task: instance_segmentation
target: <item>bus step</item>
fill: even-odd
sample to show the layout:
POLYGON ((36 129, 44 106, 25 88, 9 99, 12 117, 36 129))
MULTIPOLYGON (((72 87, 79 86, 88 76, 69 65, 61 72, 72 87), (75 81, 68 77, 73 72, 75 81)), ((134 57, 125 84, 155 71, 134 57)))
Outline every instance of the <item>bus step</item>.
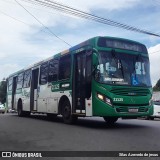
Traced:
POLYGON ((85 113, 72 113, 72 115, 81 116, 86 116, 85 113))

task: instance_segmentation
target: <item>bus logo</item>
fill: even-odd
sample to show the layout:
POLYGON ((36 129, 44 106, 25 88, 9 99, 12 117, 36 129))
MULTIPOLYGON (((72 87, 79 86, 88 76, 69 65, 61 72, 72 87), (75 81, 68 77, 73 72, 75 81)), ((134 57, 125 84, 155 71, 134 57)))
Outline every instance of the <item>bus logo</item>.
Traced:
POLYGON ((118 102, 123 102, 123 98, 113 98, 113 101, 118 102))
POLYGON ((60 84, 54 84, 56 85, 52 85, 52 90, 56 90, 60 88, 59 85, 60 84))

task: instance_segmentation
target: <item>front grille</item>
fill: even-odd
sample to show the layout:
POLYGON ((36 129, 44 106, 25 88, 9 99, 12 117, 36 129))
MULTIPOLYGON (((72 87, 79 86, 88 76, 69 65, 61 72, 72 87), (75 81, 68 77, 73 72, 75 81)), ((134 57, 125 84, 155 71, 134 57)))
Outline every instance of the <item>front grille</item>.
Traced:
POLYGON ((145 89, 131 88, 113 88, 110 92, 116 95, 127 96, 148 96, 146 95, 150 94, 150 90, 149 89, 145 89))
MULTIPOLYGON (((129 108, 134 108, 132 107, 120 107, 116 108, 116 111, 120 113, 128 112, 129 108)), ((148 108, 143 106, 139 107, 138 108, 138 112, 147 112, 148 110, 148 108)), ((137 108, 136 106, 135 108, 137 108)))
POLYGON ((150 103, 142 104, 127 104, 117 103, 113 103, 113 105, 118 106, 128 106, 126 107, 130 106, 137 107, 144 106, 148 106, 149 104, 150 103))
POLYGON ((120 107, 115 109, 117 110, 115 111, 120 112, 128 112, 128 107, 120 107))
POLYGON ((140 107, 139 110, 139 112, 144 112, 148 111, 148 108, 144 107, 140 107))

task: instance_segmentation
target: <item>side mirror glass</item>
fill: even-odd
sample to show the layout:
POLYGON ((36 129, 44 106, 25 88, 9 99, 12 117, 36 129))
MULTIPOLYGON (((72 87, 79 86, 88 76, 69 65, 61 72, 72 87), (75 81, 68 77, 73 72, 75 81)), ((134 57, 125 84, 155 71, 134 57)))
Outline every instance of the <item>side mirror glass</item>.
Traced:
POLYGON ((99 81, 100 77, 100 70, 99 69, 95 69, 94 73, 95 79, 95 80, 99 81))

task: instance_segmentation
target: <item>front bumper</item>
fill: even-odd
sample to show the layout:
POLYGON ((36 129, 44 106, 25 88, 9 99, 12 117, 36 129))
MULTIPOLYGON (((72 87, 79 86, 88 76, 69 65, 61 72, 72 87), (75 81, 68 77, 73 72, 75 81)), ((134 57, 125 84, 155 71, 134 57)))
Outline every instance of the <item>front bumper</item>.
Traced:
POLYGON ((156 112, 158 113, 155 113, 149 117, 160 118, 160 112, 156 112))
POLYGON ((132 105, 132 106, 128 104, 129 105, 124 104, 126 105, 117 105, 119 106, 115 105, 111 106, 105 103, 104 102, 97 99, 96 100, 94 104, 93 102, 94 107, 93 105, 93 115, 96 116, 107 116, 124 117, 136 117, 147 116, 151 116, 153 113, 153 106, 145 105, 141 104, 143 105, 132 105))
POLYGON ((5 111, 5 109, 0 109, 0 113, 4 113, 5 111))

